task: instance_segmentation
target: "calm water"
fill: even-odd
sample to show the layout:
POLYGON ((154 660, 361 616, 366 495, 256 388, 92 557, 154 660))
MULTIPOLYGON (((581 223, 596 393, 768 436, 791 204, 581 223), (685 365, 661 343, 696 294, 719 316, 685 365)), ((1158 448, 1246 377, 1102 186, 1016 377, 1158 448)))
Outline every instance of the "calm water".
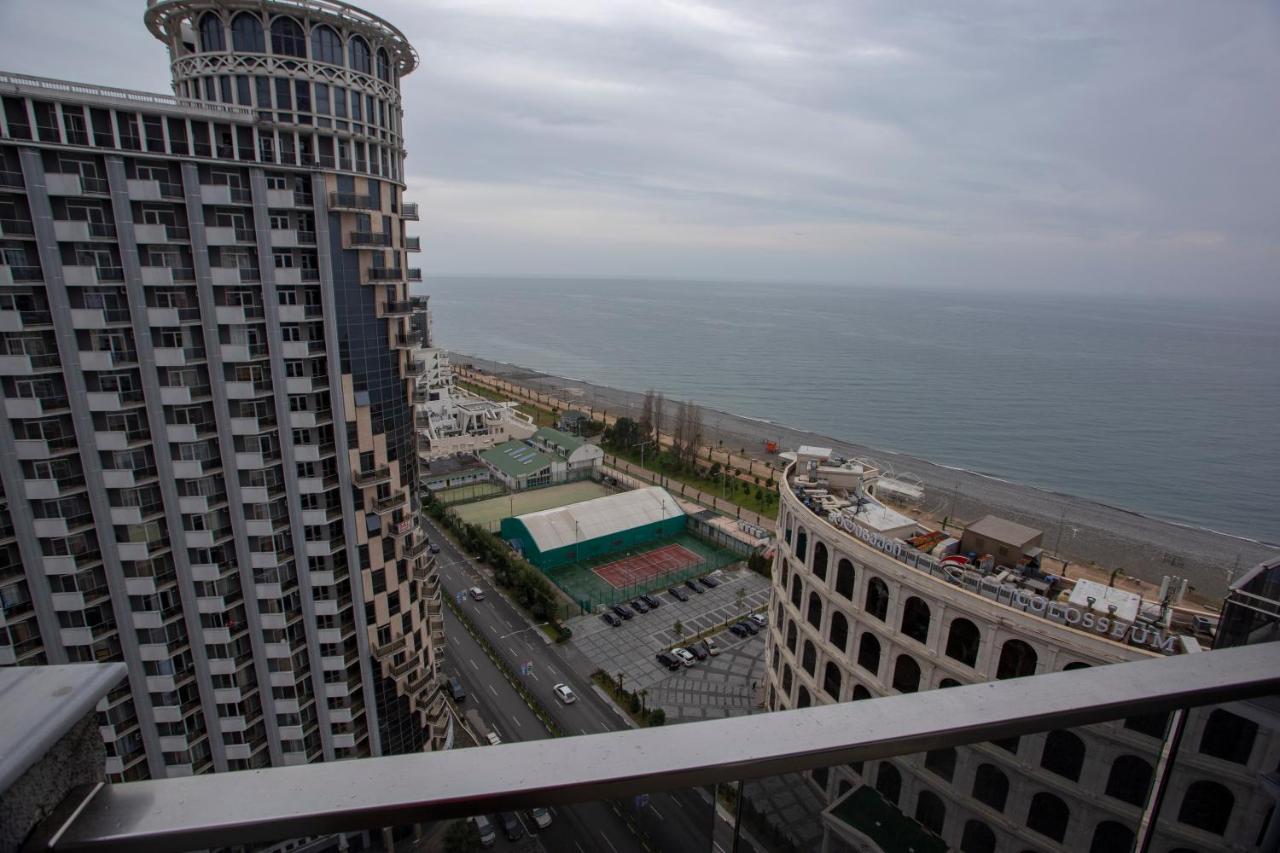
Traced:
POLYGON ((1275 303, 1250 305, 1017 295, 753 284, 433 278, 428 286, 441 346, 632 391, 648 388, 731 411, 1226 532, 1280 543, 1280 310, 1275 303))

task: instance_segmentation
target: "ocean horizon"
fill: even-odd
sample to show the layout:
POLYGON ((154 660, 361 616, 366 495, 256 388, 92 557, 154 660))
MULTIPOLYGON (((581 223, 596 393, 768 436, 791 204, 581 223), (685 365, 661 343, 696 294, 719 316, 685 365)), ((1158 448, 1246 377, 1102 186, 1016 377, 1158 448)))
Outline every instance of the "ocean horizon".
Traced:
POLYGON ((956 291, 844 285, 602 278, 431 276, 422 291, 430 294, 438 346, 633 392, 648 388, 752 419, 803 429, 946 466, 1080 497, 1170 521, 1270 543, 1280 542, 1280 520, 1274 488, 1280 464, 1280 302, 1120 295, 956 291))

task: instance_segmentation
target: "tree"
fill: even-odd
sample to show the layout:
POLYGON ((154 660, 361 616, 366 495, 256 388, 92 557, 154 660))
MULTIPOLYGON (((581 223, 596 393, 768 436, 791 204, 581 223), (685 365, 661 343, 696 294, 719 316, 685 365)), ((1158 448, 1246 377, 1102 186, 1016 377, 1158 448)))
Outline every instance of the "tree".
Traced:
POLYGON ((682 639, 685 633, 685 626, 681 620, 677 619, 673 626, 673 632, 679 642, 682 639))
POLYGON ((746 589, 739 583, 736 595, 737 607, 739 612, 743 611, 746 595, 746 589))
POLYGON ((481 839, 479 831, 474 822, 470 819, 454 820, 446 832, 444 839, 444 847, 445 853, 470 853, 481 849, 481 839))
POLYGON ((652 388, 646 391, 642 405, 641 414, 639 420, 639 427, 642 437, 639 441, 646 441, 650 439, 654 429, 654 415, 655 393, 652 388))
POLYGON ((665 724, 665 711, 661 708, 654 708, 649 713, 648 725, 651 727, 661 726, 665 724))
POLYGON ((664 413, 665 403, 665 398, 662 393, 658 393, 654 399, 652 417, 652 440, 655 441, 657 451, 661 452, 661 439, 665 424, 665 417, 664 413))

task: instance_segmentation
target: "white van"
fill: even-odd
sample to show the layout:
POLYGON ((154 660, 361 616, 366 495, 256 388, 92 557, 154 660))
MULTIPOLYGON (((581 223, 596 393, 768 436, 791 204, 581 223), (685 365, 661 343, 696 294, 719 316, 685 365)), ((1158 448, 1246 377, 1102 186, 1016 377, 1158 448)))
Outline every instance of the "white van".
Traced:
POLYGON ((487 848, 493 846, 496 842, 496 832, 490 820, 484 815, 478 815, 470 818, 475 824, 479 833, 482 846, 487 848))
POLYGON ((471 598, 476 601, 484 600, 485 594, 484 590, 479 587, 471 587, 468 592, 471 598))

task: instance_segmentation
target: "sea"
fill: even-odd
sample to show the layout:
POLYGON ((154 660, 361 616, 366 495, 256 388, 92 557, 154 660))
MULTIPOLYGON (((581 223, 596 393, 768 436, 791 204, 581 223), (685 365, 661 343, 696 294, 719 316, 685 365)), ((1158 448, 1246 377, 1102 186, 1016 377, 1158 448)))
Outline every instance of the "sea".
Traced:
POLYGON ((438 346, 629 391, 655 390, 722 410, 1108 504, 1155 517, 1270 543, 1280 543, 1280 301, 1020 292, 986 292, 806 284, 432 276, 428 284, 438 346))

